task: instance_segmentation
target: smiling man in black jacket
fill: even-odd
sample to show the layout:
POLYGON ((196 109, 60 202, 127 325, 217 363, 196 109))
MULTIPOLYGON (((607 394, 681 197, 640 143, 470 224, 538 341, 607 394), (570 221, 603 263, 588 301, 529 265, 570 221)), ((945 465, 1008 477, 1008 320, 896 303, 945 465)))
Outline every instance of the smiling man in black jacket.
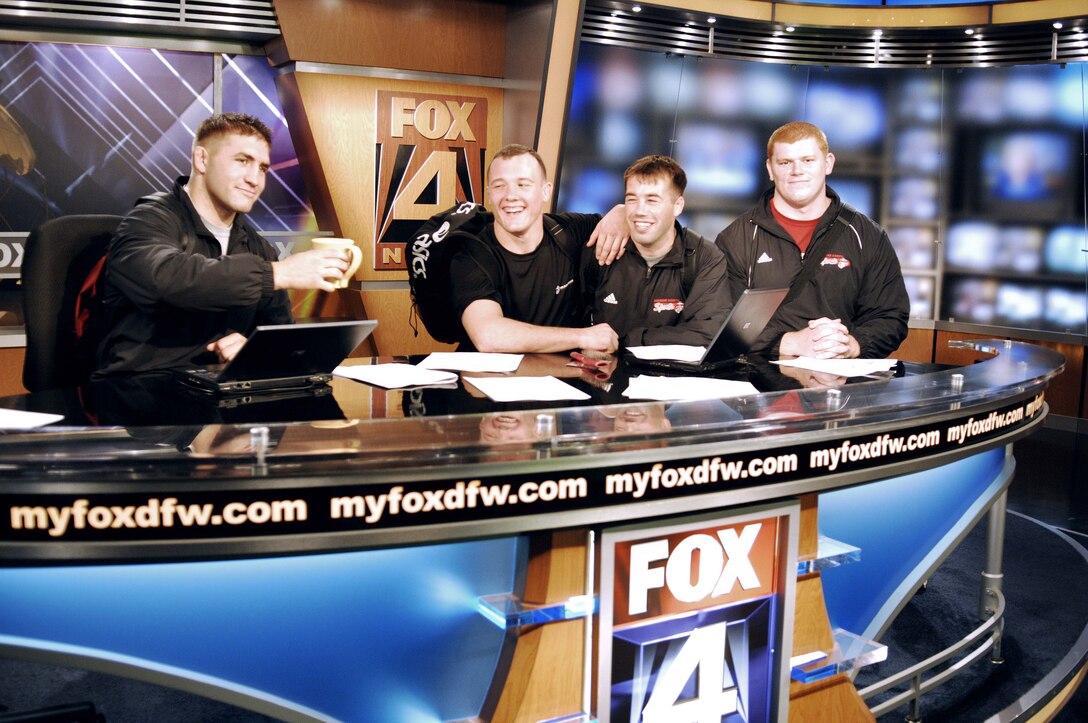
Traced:
POLYGON ((309 250, 279 261, 271 245, 248 224, 243 215, 249 212, 262 193, 270 161, 271 132, 262 121, 247 115, 230 113, 209 117, 197 129, 191 160, 191 176, 178 178, 171 192, 143 197, 123 221, 109 245, 102 298, 107 329, 97 351, 97 376, 148 371, 188 366, 206 361, 231 360, 255 325, 292 323, 287 288, 332 290, 349 265, 344 251, 309 250))
POLYGON ((822 130, 809 123, 791 122, 774 131, 768 143, 767 171, 774 185, 754 208, 742 215, 718 235, 716 242, 726 256, 730 290, 735 298, 746 288, 787 287, 802 275, 799 288, 792 291, 753 347, 781 354, 825 358, 884 358, 894 351, 906 337, 909 302, 897 256, 885 231, 871 219, 846 207, 825 181, 836 162, 822 130), (814 263, 815 269, 801 271, 814 263))
POLYGON ((677 219, 683 210, 686 174, 676 161, 666 156, 650 155, 636 161, 625 170, 625 207, 628 230, 632 244, 625 254, 608 266, 600 266, 592 259, 582 263, 583 286, 589 298, 586 305, 591 314, 591 323, 608 323, 620 337, 622 346, 669 344, 707 345, 711 342, 731 306, 724 257, 714 244, 693 231, 681 227, 677 219))

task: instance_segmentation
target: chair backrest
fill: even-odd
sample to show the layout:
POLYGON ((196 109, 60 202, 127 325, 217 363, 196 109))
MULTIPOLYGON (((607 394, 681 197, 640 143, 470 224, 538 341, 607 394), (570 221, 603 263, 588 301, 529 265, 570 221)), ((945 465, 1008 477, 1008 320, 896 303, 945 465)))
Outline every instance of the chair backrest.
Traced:
POLYGON ((86 381, 91 370, 83 368, 77 359, 74 315, 76 298, 83 282, 93 266, 106 252, 109 241, 123 218, 113 215, 68 215, 49 220, 32 231, 26 241, 21 272, 26 339, 27 343, 23 372, 23 384, 30 391, 77 386, 86 381))

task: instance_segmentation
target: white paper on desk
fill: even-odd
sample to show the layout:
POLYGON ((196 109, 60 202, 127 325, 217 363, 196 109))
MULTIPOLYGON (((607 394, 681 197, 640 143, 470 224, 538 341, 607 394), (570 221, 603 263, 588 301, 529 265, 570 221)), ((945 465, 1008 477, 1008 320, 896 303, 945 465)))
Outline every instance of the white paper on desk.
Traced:
POLYGON ((584 400, 590 399, 589 395, 566 383, 552 376, 536 377, 513 376, 509 377, 465 377, 464 381, 474 386, 495 402, 533 401, 584 400))
POLYGON ((630 378, 628 388, 623 392, 623 396, 633 399, 640 399, 664 401, 710 399, 726 398, 759 393, 751 383, 731 380, 701 377, 672 377, 641 375, 630 378))
POLYGON ((438 352, 429 354, 418 366, 428 369, 436 369, 477 372, 493 372, 504 373, 516 371, 522 361, 523 355, 517 354, 467 352, 438 352))
POLYGON ((0 408, 0 429, 31 429, 47 425, 64 419, 64 415, 42 413, 0 408))
POLYGON ((701 346, 681 345, 653 345, 651 346, 637 346, 627 347, 627 351, 637 358, 645 360, 671 360, 696 363, 701 361, 706 352, 706 348, 701 346))
POLYGON ((400 363, 389 363, 372 365, 337 366, 333 371, 334 375, 347 378, 388 389, 456 384, 458 377, 457 373, 422 368, 413 365, 400 363))
POLYGON ((793 359, 772 362, 780 365, 796 367, 823 373, 846 377, 857 377, 894 369, 897 363, 896 359, 819 359, 804 356, 793 359))

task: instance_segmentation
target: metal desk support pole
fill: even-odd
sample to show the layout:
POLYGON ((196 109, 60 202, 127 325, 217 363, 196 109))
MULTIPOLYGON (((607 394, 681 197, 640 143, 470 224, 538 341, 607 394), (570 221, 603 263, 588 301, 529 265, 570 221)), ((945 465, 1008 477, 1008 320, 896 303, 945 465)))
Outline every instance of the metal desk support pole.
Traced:
MULTIPOLYGON (((994 614, 996 598, 992 591, 1002 592, 1003 582, 1003 548, 1005 533, 1007 498, 1007 491, 1003 491, 994 501, 988 514, 987 523, 987 543, 985 567, 982 573, 982 586, 979 611, 980 620, 986 620, 994 614)), ((991 663, 1003 663, 1001 651, 1001 637, 1003 624, 994 629, 993 646, 991 653, 991 663)), ((1007 445, 1006 455, 1012 455, 1012 445, 1007 445)))

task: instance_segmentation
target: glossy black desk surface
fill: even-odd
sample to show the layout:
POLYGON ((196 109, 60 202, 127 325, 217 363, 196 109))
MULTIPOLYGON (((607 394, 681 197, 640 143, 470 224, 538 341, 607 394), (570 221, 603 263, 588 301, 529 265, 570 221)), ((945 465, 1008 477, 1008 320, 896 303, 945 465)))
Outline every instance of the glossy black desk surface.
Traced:
MULTIPOLYGON (((0 464, 54 470, 66 466, 120 463, 140 477, 140 459, 154 459, 156 474, 167 471, 170 463, 215 458, 252 460, 251 429, 266 425, 270 431, 269 459, 302 456, 335 459, 351 456, 353 469, 375 465, 385 468, 449 465, 456 457, 485 463, 488 459, 539 458, 539 445, 549 446, 549 455, 580 454, 693 442, 702 438, 719 441, 827 428, 828 424, 855 426, 944 411, 997 396, 1003 387, 1041 387, 1064 363, 1060 355, 1037 346, 986 341, 972 343, 986 362, 958 369, 901 363, 897 371, 875 379, 814 378, 806 372, 783 373, 778 366, 757 360, 720 376, 749 381, 762 393, 724 400, 681 402, 632 402, 621 395, 632 372, 620 363, 607 381, 568 365, 564 355, 527 355, 517 373, 526 376, 555 375, 592 395, 590 400, 557 407, 555 403, 494 403, 460 381, 455 388, 387 390, 335 377, 330 394, 214 400, 190 393, 164 373, 94 383, 86 387, 0 398, 0 407, 64 414, 64 421, 30 432, 0 432, 0 464)), ((363 364, 405 360, 389 358, 348 360, 363 364)))
POLYGON ((56 561, 252 555, 411 544, 630 520, 772 500, 844 487, 939 466, 1010 442, 1030 432, 1045 416, 1044 389, 1065 364, 1061 354, 1024 343, 971 342, 981 362, 948 370, 905 364, 896 373, 874 379, 838 380, 829 388, 779 373, 774 365, 756 364, 735 373, 762 391, 732 398, 682 402, 629 402, 622 396, 628 371, 617 367, 606 381, 569 366, 560 355, 526 356, 518 374, 562 376, 593 396, 575 405, 495 404, 468 391, 470 386, 389 391, 346 379, 334 379, 331 394, 310 398, 217 401, 194 397, 160 374, 98 386, 0 399, 0 406, 66 415, 62 422, 29 432, 0 432, 0 509, 9 509, 0 531, 6 556, 11 560, 56 561), (137 525, 139 514, 176 504, 208 513, 208 523, 137 525), (87 516, 87 525, 54 530, 65 511, 87 516), (254 512, 237 524, 226 517, 241 508, 254 512), (281 520, 265 519, 273 509, 291 512, 281 520))

